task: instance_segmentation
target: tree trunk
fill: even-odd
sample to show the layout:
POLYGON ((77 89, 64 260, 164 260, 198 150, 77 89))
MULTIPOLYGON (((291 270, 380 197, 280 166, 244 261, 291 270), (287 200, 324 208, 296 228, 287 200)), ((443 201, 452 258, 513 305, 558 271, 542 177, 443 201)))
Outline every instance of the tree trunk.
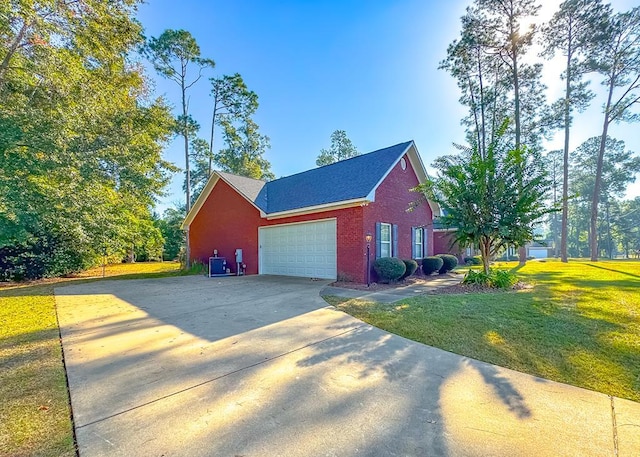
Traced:
POLYGON ((214 104, 212 118, 211 134, 210 141, 210 146, 208 166, 208 173, 207 177, 210 177, 212 173, 212 166, 213 154, 214 142, 215 124, 217 113, 217 107, 218 97, 216 92, 214 95, 214 104))
POLYGON ((609 259, 613 259, 612 244, 611 226, 610 219, 610 204, 608 199, 607 198, 605 209, 606 213, 607 231, 607 237, 608 255, 609 259))
POLYGON ((567 245, 568 233, 568 201, 569 167, 569 152, 571 111, 570 107, 571 93, 571 44, 569 41, 569 47, 566 72, 567 72, 566 85, 564 115, 564 128, 565 132, 563 156, 563 177, 562 200, 561 240, 560 244, 561 258, 561 262, 568 263, 567 245))
POLYGON ((598 261, 598 238, 597 225, 598 209, 600 190, 602 182, 602 174, 607 135, 610 121, 609 112, 611 106, 611 102, 613 94, 615 78, 610 76, 609 92, 606 107, 605 105, 603 128, 598 155, 597 165, 594 189, 591 208, 591 214, 589 240, 589 244, 591 261, 598 261))
POLYGON ((490 252, 489 241, 485 239, 481 239, 479 245, 481 252, 482 259, 483 265, 483 270, 485 274, 489 274, 490 252))
POLYGON ((486 125, 485 102, 484 89, 483 80, 483 76, 481 62, 481 51, 479 47, 477 47, 478 75, 480 94, 481 121, 481 127, 482 131, 481 138, 481 145, 483 153, 483 157, 486 157, 486 125))
MULTIPOLYGON (((518 152, 521 147, 521 123, 519 80, 518 57, 518 49, 516 43, 512 42, 511 56, 512 66, 512 72, 514 88, 514 109, 515 131, 515 148, 518 152)), ((519 265, 523 267, 526 263, 526 246, 520 246, 518 251, 519 255, 519 265)), ((517 31, 513 23, 514 19, 511 17, 511 32, 512 40, 516 40, 517 35, 517 31)), ((522 188, 522 182, 518 182, 519 190, 522 188)))
POLYGON ((476 138, 478 150, 480 151, 481 157, 485 158, 484 157, 484 151, 481 147, 481 134, 480 125, 478 117, 477 106, 475 99, 475 97, 471 80, 468 76, 467 78, 473 114, 476 133, 476 138))
MULTIPOLYGON (((182 134, 184 139, 185 163, 186 193, 186 214, 188 214, 191 208, 191 194, 190 171, 189 142, 187 111, 186 91, 185 82, 185 76, 184 64, 181 81, 182 108, 183 118, 183 130, 182 134)), ((186 256, 185 265, 187 269, 191 267, 190 256, 190 240, 188 229, 186 235, 185 252, 186 256)))
POLYGON ((25 19, 22 26, 6 54, 3 60, 0 64, 0 84, 4 84, 4 77, 9 65, 11 59, 20 45, 24 37, 29 26, 29 21, 25 19))
MULTIPOLYGON (((519 78, 518 73, 517 58, 514 54, 513 65, 514 89, 514 102, 515 134, 515 146, 516 150, 520 150, 521 146, 521 130, 520 107, 519 78)), ((519 255, 519 265, 523 267, 526 263, 526 246, 520 246, 518 251, 519 255)), ((522 187, 522 182, 518 183, 520 190, 522 187)))

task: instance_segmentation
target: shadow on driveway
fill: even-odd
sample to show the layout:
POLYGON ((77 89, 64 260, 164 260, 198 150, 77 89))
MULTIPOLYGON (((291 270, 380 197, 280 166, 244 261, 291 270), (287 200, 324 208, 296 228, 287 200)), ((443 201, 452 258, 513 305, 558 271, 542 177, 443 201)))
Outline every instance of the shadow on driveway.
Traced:
POLYGON ((84 457, 115 455, 132 456, 161 455, 211 456, 335 456, 594 455, 612 452, 610 405, 606 396, 541 380, 425 346, 372 327, 328 306, 317 294, 326 282, 277 277, 251 276, 219 279, 185 277, 132 281, 107 281, 55 289, 80 454, 84 457))

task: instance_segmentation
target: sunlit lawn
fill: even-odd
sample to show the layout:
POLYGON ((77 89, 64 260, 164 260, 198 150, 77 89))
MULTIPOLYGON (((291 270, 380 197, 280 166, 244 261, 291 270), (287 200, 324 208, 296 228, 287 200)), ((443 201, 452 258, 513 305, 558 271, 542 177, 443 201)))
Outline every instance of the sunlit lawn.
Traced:
MULTIPOLYGON (((555 261, 532 261, 518 271, 519 276, 534 287, 525 290, 484 294, 426 295, 387 305, 328 297, 328 301, 343 310, 371 324, 402 336, 456 353, 542 377, 633 400, 640 401, 640 261, 603 261, 597 262, 575 261, 565 264, 555 261)), ((514 268, 517 263, 506 263, 502 268, 514 268)))
MULTIPOLYGON (((86 281, 86 279, 57 279, 38 281, 26 284, 0 285, 0 456, 75 456, 66 382, 56 316, 53 288, 62 282, 71 281, 86 281)), ((105 273, 111 279, 158 277, 182 274, 176 262, 120 264, 107 267, 105 273)), ((82 278, 88 278, 102 275, 102 269, 95 269, 77 275, 82 278)))

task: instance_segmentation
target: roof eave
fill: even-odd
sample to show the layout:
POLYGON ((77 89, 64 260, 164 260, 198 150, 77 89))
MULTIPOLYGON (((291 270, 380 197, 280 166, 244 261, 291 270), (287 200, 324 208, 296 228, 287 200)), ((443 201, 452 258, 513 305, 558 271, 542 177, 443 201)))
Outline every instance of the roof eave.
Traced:
POLYGON ((246 195, 242 192, 228 180, 216 171, 214 171, 207 182, 203 190, 196 201, 192 206, 181 226, 181 230, 187 230, 204 204, 213 189, 220 179, 227 184, 259 211, 261 217, 265 217, 266 213, 260 208, 246 195))
POLYGON ((366 197, 362 198, 359 198, 335 202, 324 204, 305 207, 289 210, 271 213, 268 213, 262 217, 269 220, 304 215, 335 210, 368 205, 371 201, 366 197))
MULTIPOLYGON (((419 183, 423 183, 429 178, 426 169, 418 151, 414 141, 412 140, 402 153, 399 155, 383 176, 372 189, 367 198, 371 201, 375 201, 375 193, 377 189, 405 154, 409 159, 409 161, 415 173, 419 183)), ((427 199, 427 202, 432 212, 433 217, 437 217, 441 215, 441 210, 439 205, 434 200, 427 199)))

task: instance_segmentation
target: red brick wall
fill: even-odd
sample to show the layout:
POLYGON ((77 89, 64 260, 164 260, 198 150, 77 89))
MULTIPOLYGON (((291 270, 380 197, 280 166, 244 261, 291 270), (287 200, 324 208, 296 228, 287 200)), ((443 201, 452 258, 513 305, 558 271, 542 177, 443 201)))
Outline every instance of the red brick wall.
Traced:
POLYGON ((356 207, 272 220, 267 220, 260 217, 259 211, 221 179, 216 185, 190 226, 191 259, 206 262, 216 248, 219 255, 233 263, 235 258, 235 249, 239 248, 243 249, 243 260, 247 267, 247 274, 258 274, 258 227, 333 218, 337 218, 337 268, 338 274, 362 281, 364 276, 366 248, 362 226, 363 212, 362 207, 356 207))
POLYGON ((419 184, 418 180, 409 160, 405 155, 407 167, 403 171, 399 161, 375 192, 375 201, 365 208, 364 229, 373 235, 372 245, 372 259, 375 259, 376 235, 375 226, 377 222, 384 222, 398 225, 398 257, 408 259, 412 257, 411 234, 411 227, 425 226, 427 230, 427 250, 429 255, 433 255, 433 240, 432 211, 426 202, 420 205, 411 212, 406 211, 410 203, 418 199, 420 195, 409 190, 419 184))
POLYGON ((371 259, 375 261, 375 222, 385 222, 398 225, 398 238, 399 258, 411 258, 411 227, 425 226, 427 231, 428 255, 434 255, 434 245, 431 210, 425 202, 412 212, 405 211, 410 203, 418 198, 418 194, 408 191, 419 183, 407 157, 407 170, 402 170, 399 162, 377 189, 374 202, 365 207, 356 207, 272 220, 262 219, 258 210, 222 180, 218 181, 208 198, 190 225, 191 259, 207 262, 214 249, 218 249, 218 255, 225 257, 233 264, 235 249, 243 248, 243 260, 247 267, 247 274, 258 274, 258 227, 331 218, 337 218, 337 275, 359 282, 366 282, 366 247, 365 236, 368 231, 374 236, 371 245, 371 259))
POLYGON ((206 264, 214 249, 218 249, 218 255, 227 259, 235 272, 235 248, 243 249, 243 261, 247 266, 247 273, 255 274, 258 270, 258 251, 257 228, 262 220, 258 210, 222 180, 219 180, 191 224, 189 231, 191 255, 191 259, 201 261, 206 264))
POLYGON ((438 231, 434 233, 434 254, 452 254, 458 257, 458 261, 462 261, 465 255, 465 251, 456 244, 451 245, 451 240, 452 236, 451 232, 447 231, 438 231))
POLYGON ((364 276, 365 265, 366 243, 364 239, 363 222, 363 207, 354 207, 344 209, 328 211, 305 215, 272 220, 262 219, 261 226, 269 226, 290 223, 310 221, 322 219, 337 218, 337 272, 339 277, 346 277, 356 281, 362 282, 367 280, 364 276))

